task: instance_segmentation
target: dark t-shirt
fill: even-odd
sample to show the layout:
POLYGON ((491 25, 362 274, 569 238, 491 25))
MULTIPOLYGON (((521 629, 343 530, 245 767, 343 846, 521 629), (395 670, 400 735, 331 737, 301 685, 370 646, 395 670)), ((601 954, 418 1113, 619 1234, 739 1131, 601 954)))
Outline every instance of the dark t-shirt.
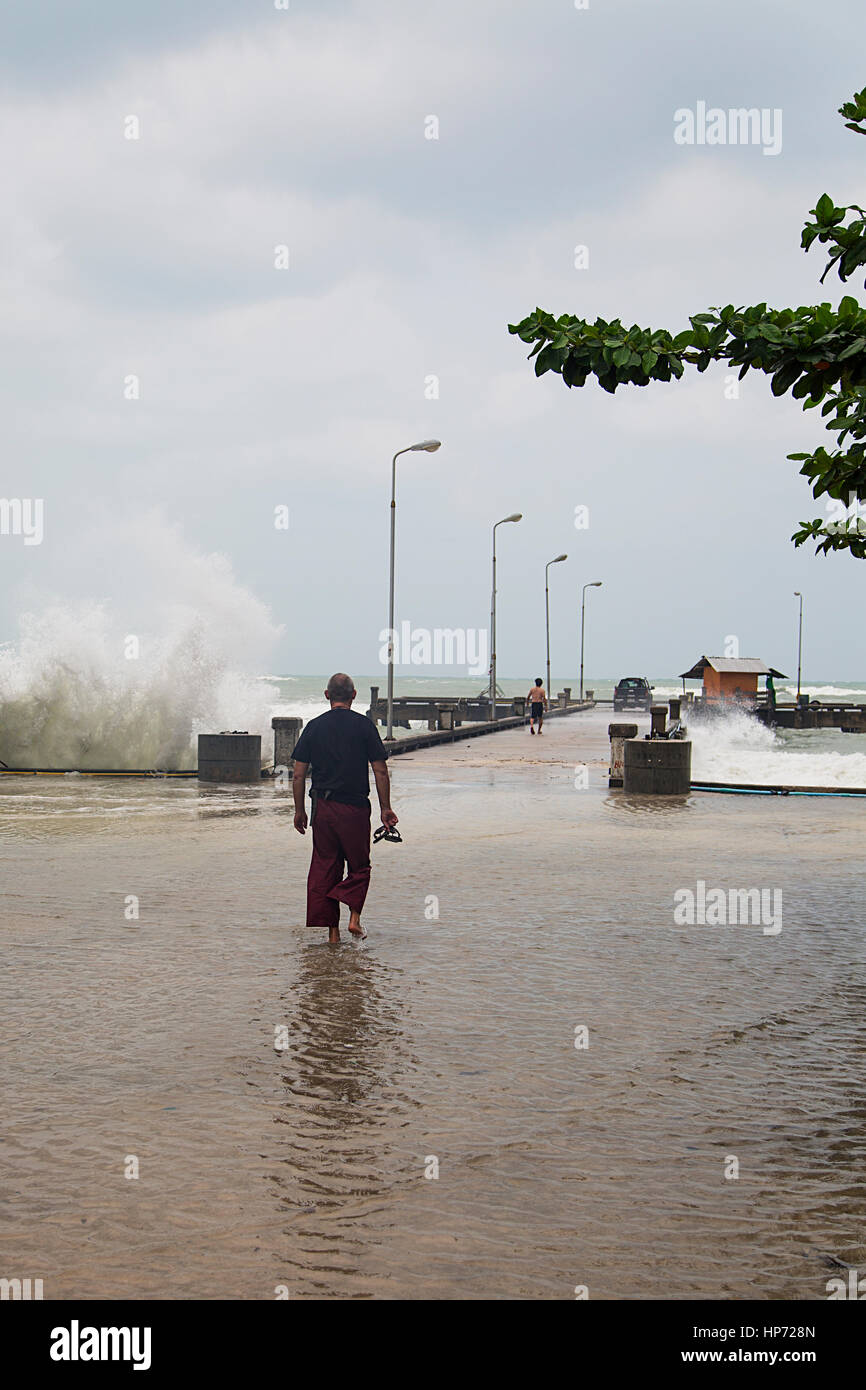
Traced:
POLYGON ((312 765, 312 793, 345 804, 361 806, 369 805, 369 784, 368 763, 386 759, 388 755, 373 720, 348 708, 335 708, 315 718, 304 728, 292 754, 292 759, 312 765))

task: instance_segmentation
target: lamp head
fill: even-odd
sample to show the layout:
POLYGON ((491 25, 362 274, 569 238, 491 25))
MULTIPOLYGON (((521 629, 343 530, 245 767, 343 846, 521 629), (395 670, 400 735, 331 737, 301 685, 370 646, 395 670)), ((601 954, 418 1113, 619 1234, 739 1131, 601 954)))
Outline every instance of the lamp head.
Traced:
POLYGON ((441 441, 433 439, 428 439, 415 444, 410 447, 409 451, 419 451, 434 452, 441 447, 441 441))
POLYGON ((505 522, 519 522, 522 518, 523 513, 514 513, 504 519, 505 522))
POLYGON ((556 563, 564 561, 568 558, 567 554, 563 553, 558 556, 552 561, 549 563, 556 563))

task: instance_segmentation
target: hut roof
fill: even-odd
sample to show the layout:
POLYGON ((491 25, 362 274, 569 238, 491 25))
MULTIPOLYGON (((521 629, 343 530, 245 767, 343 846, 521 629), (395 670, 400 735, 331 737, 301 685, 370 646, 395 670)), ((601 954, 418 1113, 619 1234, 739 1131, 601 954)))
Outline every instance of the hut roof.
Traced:
POLYGON ((720 673, 762 674, 785 679, 784 673, 768 666, 759 658, 729 658, 704 655, 690 670, 680 675, 680 679, 702 679, 705 670, 708 666, 720 673))

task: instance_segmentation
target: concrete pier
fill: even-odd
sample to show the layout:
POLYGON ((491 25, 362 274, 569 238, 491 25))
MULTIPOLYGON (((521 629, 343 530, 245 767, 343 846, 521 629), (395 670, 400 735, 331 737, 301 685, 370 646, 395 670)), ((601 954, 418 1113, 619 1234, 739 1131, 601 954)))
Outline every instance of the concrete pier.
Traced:
POLYGON ((856 704, 845 702, 826 702, 812 701, 800 703, 777 703, 774 709, 764 705, 758 707, 754 712, 757 718, 767 725, 783 728, 796 729, 839 728, 847 732, 866 733, 866 704, 856 704))
MULTIPOLYGON (((391 756, 413 752, 419 749, 481 737, 505 730, 526 727, 526 719, 524 714, 507 717, 499 717, 496 721, 469 723, 460 728, 461 721, 455 717, 452 728, 438 728, 429 732, 414 732, 385 743, 391 756)), ((552 706, 545 715, 545 721, 565 717, 593 708, 587 703, 574 703, 567 708, 552 706)), ((395 718, 395 726, 400 727, 399 721, 395 718)), ((523 704, 523 700, 514 703, 523 704)))
POLYGON ((261 735, 234 731, 215 734, 199 734, 198 739, 198 781, 212 783, 236 783, 257 782, 261 781, 261 735))
MULTIPOLYGON (((395 728, 410 728, 412 721, 419 722, 426 721, 428 731, 433 732, 460 728, 465 723, 484 723, 488 725, 487 732, 492 732, 497 727, 507 727, 507 721, 524 719, 526 712, 526 696, 513 697, 497 696, 493 720, 491 716, 489 695, 485 692, 476 697, 395 696, 393 702, 393 724, 395 728)), ((595 702, 590 698, 580 701, 572 700, 570 687, 550 697, 548 715, 592 708, 595 702)), ((381 696, 379 687, 372 686, 367 716, 381 726, 387 724, 387 700, 381 696)))

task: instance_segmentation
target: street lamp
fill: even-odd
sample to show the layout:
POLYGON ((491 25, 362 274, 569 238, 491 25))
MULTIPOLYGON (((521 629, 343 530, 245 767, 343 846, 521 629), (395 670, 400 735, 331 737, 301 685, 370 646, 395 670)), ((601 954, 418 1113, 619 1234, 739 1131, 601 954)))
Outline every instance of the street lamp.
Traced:
POLYGON ((545 565, 545 596, 546 618, 546 664, 547 690, 548 700, 551 696, 550 683, 550 642, 549 619, 549 599, 548 572, 551 565, 567 560, 567 554, 564 553, 556 557, 545 565))
POLYGON ((585 610, 585 594, 588 587, 602 587, 602 581, 593 581, 584 585, 582 589, 581 624, 580 665, 580 686, 579 699, 582 704, 583 701, 584 659, 584 632, 585 610))
POLYGON ((794 591, 794 596, 799 598, 799 624, 798 647, 798 665, 797 688, 797 703, 799 706, 801 689, 802 649, 803 619, 803 594, 799 591, 794 591))
POLYGON ((392 483, 390 509, 390 575, 389 600, 388 663, 387 731, 385 736, 389 740, 393 738, 393 689, 394 667, 394 603, 395 581, 395 525, 396 503, 396 460, 402 453, 414 451, 434 452, 440 448, 440 440, 428 439, 399 450, 392 458, 392 483))
POLYGON ((522 518, 522 513, 514 513, 496 523, 493 528, 492 569, 491 631, 491 656, 489 702, 488 719, 495 720, 496 716, 496 567, 496 530, 499 525, 519 522, 522 518))

